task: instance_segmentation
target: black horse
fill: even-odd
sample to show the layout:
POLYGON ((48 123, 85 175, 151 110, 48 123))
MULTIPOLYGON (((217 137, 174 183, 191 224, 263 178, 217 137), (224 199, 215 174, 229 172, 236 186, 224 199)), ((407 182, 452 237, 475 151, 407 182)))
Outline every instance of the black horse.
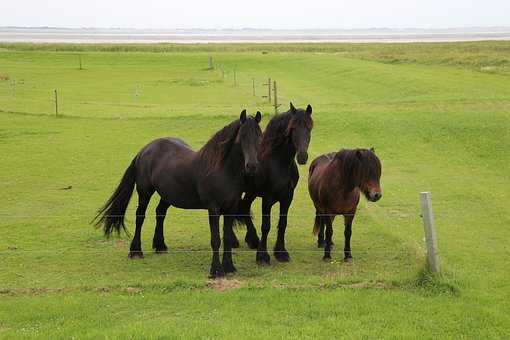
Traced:
MULTIPOLYGON (((307 151, 311 136, 311 131, 313 127, 312 108, 309 104, 306 109, 296 109, 290 102, 290 110, 273 117, 268 124, 262 136, 262 141, 258 157, 259 161, 259 168, 253 177, 241 202, 240 209, 241 220, 247 227, 245 240, 251 249, 257 249, 256 262, 262 265, 270 263, 270 257, 267 251, 267 237, 270 230, 270 218, 271 208, 276 202, 280 202, 280 210, 277 239, 274 249, 274 256, 278 261, 285 262, 290 260, 289 254, 285 248, 285 232, 287 224, 287 215, 299 177, 297 166, 294 158, 297 158, 298 164, 306 164, 308 157, 307 151), (260 242, 250 214, 250 206, 257 196, 262 198, 262 236, 260 242)), ((233 236, 233 244, 238 244, 237 238, 233 236)))
POLYGON ((182 140, 175 138, 163 138, 154 140, 139 152, 128 167, 118 187, 96 216, 97 224, 103 224, 105 235, 110 235, 114 229, 119 232, 121 228, 125 230, 124 217, 135 183, 138 195, 138 206, 136 212, 136 230, 130 247, 129 258, 143 257, 140 237, 146 209, 153 194, 156 190, 161 198, 156 210, 156 226, 153 241, 153 249, 157 252, 167 252, 163 234, 163 225, 167 209, 171 206, 186 209, 208 209, 211 236, 212 262, 210 272, 211 278, 236 271, 232 261, 231 248, 232 227, 234 216, 238 209, 243 191, 245 191, 245 175, 255 173, 258 165, 257 156, 262 133, 259 124, 262 115, 258 111, 254 118, 248 117, 243 109, 239 119, 226 126, 214 135, 199 151, 195 152, 182 140), (219 216, 224 215, 224 228, 223 232, 224 244, 223 260, 220 264, 219 249, 221 242, 219 228, 219 216))

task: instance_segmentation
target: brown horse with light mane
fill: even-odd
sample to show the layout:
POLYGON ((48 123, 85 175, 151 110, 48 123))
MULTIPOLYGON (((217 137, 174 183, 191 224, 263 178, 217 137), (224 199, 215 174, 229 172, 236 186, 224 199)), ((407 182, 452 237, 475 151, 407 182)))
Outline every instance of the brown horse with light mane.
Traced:
POLYGON ((344 255, 344 261, 348 262, 352 261, 350 242, 352 231, 352 223, 355 215, 361 191, 368 200, 374 202, 379 200, 382 196, 380 184, 381 170, 381 163, 373 148, 369 149, 341 150, 335 153, 331 153, 319 156, 310 164, 308 186, 310 196, 316 209, 316 214, 314 226, 314 232, 318 237, 318 247, 324 246, 325 251, 323 259, 328 262, 331 258, 331 251, 333 230, 332 225, 336 215, 343 215, 345 227, 344 234, 345 238, 344 255))

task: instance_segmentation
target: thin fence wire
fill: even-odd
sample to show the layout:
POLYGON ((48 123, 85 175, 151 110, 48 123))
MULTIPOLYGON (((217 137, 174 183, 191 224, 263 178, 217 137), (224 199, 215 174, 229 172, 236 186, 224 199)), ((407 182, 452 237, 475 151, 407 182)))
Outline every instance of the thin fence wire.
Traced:
MULTIPOLYGON (((0 215, 0 218, 15 219, 35 219, 42 218, 40 219, 63 218, 88 218, 92 219, 96 214, 96 212, 89 214, 77 214, 55 215, 0 215)), ((202 216, 180 215, 170 213, 165 216, 168 218, 191 219, 206 219, 209 217, 223 217, 226 215, 210 215, 206 213, 202 216)), ((463 212, 457 212, 450 214, 435 213, 435 218, 457 217, 462 216, 469 217, 463 212)), ((315 215, 290 215, 287 217, 296 218, 310 217, 312 221, 315 217, 315 215)), ((399 216, 400 219, 416 217, 420 217, 420 213, 416 211, 413 215, 407 216, 399 216)), ((339 218, 342 216, 355 216, 363 215, 363 213, 358 213, 354 214, 345 214, 333 215, 339 218)), ((125 215, 127 222, 132 218, 143 216, 142 215, 127 214, 125 215)), ((161 217, 156 214, 148 214, 143 215, 146 218, 161 217)), ((255 221, 264 216, 260 214, 255 214, 255 221)), ((278 219, 280 215, 276 212, 270 216, 278 219)), ((390 218, 394 218, 390 212, 387 217, 390 218)), ((121 216, 108 215, 111 217, 119 217, 121 216)), ((500 213, 501 216, 506 215, 506 213, 500 213)))
MULTIPOLYGON (((89 254, 93 253, 102 254, 113 251, 121 252, 125 252, 126 248, 117 246, 115 247, 110 247, 106 249, 77 249, 57 248, 35 249, 24 249, 22 248, 2 250, 0 248, 0 253, 43 253, 60 252, 82 254, 89 254)), ((155 251, 151 249, 142 252, 149 253, 160 254, 158 253, 171 254, 204 253, 208 254, 212 253, 211 249, 170 249, 164 252, 155 251)), ((366 250, 354 248, 350 252, 355 253, 366 254, 370 253, 385 254, 393 253, 397 252, 408 253, 409 249, 396 248, 392 249, 376 250, 366 250)), ((297 249, 289 248, 287 252, 294 253, 302 253, 306 254, 311 253, 324 253, 324 249, 317 248, 316 250, 308 249, 297 249)), ((256 250, 233 248, 232 253, 245 253, 254 254, 258 251, 256 250)), ((273 253, 282 253, 286 251, 280 251, 268 249, 268 252, 273 253)), ((338 252, 343 252, 343 248, 337 249, 333 246, 332 249, 338 252)))

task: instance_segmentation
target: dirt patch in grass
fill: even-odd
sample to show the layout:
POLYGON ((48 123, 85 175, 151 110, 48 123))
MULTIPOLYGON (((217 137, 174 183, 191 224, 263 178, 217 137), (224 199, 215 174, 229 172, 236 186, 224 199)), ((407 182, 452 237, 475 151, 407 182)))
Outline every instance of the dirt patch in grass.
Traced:
POLYGON ((75 292, 79 291, 86 292, 109 293, 114 292, 121 292, 131 294, 136 294, 140 293, 144 290, 139 287, 125 287, 102 286, 98 287, 81 287, 49 288, 45 287, 41 288, 10 288, 0 289, 0 296, 4 295, 13 296, 21 296, 25 295, 30 296, 36 296, 50 294, 62 294, 75 292))
POLYGON ((237 289, 245 287, 245 285, 243 282, 236 279, 222 278, 214 280, 209 280, 207 284, 207 288, 215 290, 221 292, 229 291, 235 289, 237 289))

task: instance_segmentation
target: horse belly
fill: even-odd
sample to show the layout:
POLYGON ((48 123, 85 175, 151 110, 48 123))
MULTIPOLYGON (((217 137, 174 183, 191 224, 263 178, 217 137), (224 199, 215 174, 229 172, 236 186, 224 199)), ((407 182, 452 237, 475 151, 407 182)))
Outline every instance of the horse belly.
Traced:
POLYGON ((328 213, 341 215, 342 214, 352 214, 356 212, 357 206, 359 202, 359 190, 355 189, 354 191, 346 195, 340 195, 336 196, 328 206, 328 213))
POLYGON ((169 176, 164 180, 159 182, 156 190, 164 201, 173 206, 184 209, 198 209, 203 208, 203 204, 195 188, 195 184, 189 181, 176 180, 173 176, 169 176))

